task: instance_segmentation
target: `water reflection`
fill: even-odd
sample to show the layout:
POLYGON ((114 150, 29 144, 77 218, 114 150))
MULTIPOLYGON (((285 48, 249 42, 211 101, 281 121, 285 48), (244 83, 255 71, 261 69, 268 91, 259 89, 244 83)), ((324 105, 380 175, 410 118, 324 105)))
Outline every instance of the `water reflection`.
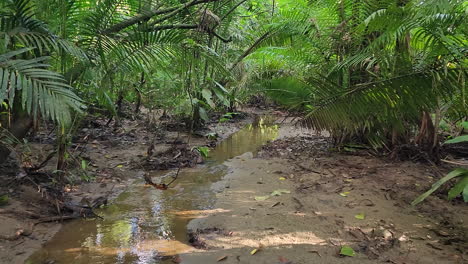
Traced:
MULTIPOLYGON (((177 181, 176 188, 163 191, 145 187, 142 181, 134 183, 129 190, 121 195, 108 207, 98 212, 105 220, 78 220, 66 223, 59 233, 39 251, 34 254, 26 263, 41 264, 51 260, 56 264, 65 263, 87 264, 92 263, 100 264, 111 263, 136 263, 140 264, 153 263, 172 263, 169 261, 160 260, 160 256, 191 252, 196 250, 187 244, 186 226, 190 220, 199 217, 205 217, 222 209, 212 209, 215 197, 211 188, 211 183, 218 181, 227 173, 221 162, 247 152, 254 152, 262 145, 278 136, 278 127, 274 125, 269 125, 267 120, 260 118, 256 125, 250 125, 225 140, 210 152, 210 157, 206 164, 197 168, 182 170, 177 181)), ((156 172, 153 176, 164 176, 174 172, 156 172)))

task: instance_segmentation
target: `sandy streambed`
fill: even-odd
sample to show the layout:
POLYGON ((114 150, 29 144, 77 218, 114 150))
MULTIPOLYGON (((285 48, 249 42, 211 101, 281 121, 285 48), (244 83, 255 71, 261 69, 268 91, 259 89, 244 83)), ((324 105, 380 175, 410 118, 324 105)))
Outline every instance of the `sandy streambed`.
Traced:
MULTIPOLYGON (((278 263, 282 264, 317 263, 463 263, 466 259, 466 244, 444 243, 444 236, 459 236, 466 228, 466 207, 450 208, 452 213, 458 209, 460 214, 451 215, 462 222, 457 230, 442 231, 437 219, 426 216, 405 205, 396 198, 379 189, 385 186, 385 181, 371 181, 365 177, 353 177, 355 170, 347 168, 345 161, 337 162, 336 157, 329 159, 338 163, 335 167, 319 166, 305 170, 299 167, 290 159, 255 159, 249 153, 226 162, 229 171, 224 180, 213 185, 217 200, 214 208, 220 211, 205 218, 193 220, 189 226, 193 233, 194 245, 203 250, 182 255, 182 263, 245 263, 265 264, 278 263), (353 247, 356 255, 352 257, 339 256, 340 249, 344 246, 353 247), (440 230, 439 234, 433 230, 440 230)), ((413 177, 419 167, 410 171, 411 166, 406 166, 408 175, 401 178, 413 177)), ((395 164, 393 170, 398 175, 398 168, 402 169, 401 164, 395 164)), ((373 169, 366 177, 372 177, 373 169)), ((315 164, 311 159, 308 165, 315 164)))

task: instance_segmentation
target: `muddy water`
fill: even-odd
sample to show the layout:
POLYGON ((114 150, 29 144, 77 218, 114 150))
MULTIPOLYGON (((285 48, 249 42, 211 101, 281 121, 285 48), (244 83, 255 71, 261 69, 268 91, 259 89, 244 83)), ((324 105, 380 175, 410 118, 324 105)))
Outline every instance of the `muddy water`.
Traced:
MULTIPOLYGON (((264 125, 261 119, 258 125, 250 125, 225 140, 210 152, 210 157, 205 165, 192 169, 181 170, 175 187, 165 191, 156 190, 143 185, 143 180, 137 180, 127 191, 123 193, 108 207, 97 212, 105 219, 101 220, 78 220, 66 223, 59 233, 39 251, 32 255, 26 263, 35 264, 52 263, 56 264, 69 263, 94 263, 99 264, 122 263, 174 263, 164 257, 184 253, 195 251, 187 242, 187 225, 190 220, 208 216, 216 210, 212 208, 215 196, 211 187, 212 183, 219 181, 226 173, 226 168, 221 164, 226 160, 247 152, 254 152, 262 145, 278 136, 278 127, 264 125)), ((156 172, 151 175, 155 181, 174 175, 174 171, 156 172)))

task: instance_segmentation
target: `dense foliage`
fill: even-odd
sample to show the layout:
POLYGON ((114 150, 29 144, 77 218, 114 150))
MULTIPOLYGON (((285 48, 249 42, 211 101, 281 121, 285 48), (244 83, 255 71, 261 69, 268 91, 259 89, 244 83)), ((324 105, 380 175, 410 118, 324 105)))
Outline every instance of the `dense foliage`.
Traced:
POLYGON ((151 110, 162 109, 187 121, 187 127, 201 126, 213 109, 231 111, 254 94, 264 93, 276 102, 303 115, 303 125, 319 130, 330 131, 336 143, 357 142, 397 153, 403 145, 414 144, 437 159, 439 146, 440 125, 451 136, 462 134, 467 114, 466 89, 467 5, 465 1, 441 0, 363 0, 293 0, 252 1, 248 0, 113 0, 93 1, 71 0, 4 0, 0 5, 0 124, 3 131, 0 137, 4 147, 22 138, 39 118, 50 119, 58 123, 62 134, 74 119, 91 110, 99 109, 118 120, 124 102, 134 103, 136 114, 142 105, 151 110))

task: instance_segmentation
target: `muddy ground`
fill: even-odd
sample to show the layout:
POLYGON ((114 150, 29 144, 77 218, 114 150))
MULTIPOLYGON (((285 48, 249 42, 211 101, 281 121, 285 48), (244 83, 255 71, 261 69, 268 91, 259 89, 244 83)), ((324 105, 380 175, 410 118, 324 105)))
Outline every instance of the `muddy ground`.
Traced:
MULTIPOLYGON (((190 243, 197 249, 175 257, 178 263, 292 263, 464 263, 468 261, 467 234, 468 216, 466 206, 461 200, 446 202, 443 190, 414 209, 408 204, 451 168, 442 166, 436 168, 426 164, 407 162, 396 162, 372 156, 362 150, 346 154, 332 150, 327 138, 292 126, 289 119, 278 119, 277 123, 283 123, 279 139, 265 146, 256 157, 248 153, 227 162, 229 172, 222 181, 215 183, 212 187, 217 199, 211 215, 190 222, 190 243), (355 252, 355 257, 345 257, 338 255, 342 246, 351 246, 355 252)), ((191 150, 197 146, 212 146, 248 123, 253 122, 256 116, 266 113, 249 110, 247 117, 221 124, 215 120, 203 131, 198 131, 190 140, 180 124, 169 121, 148 127, 145 120, 124 120, 121 128, 106 127, 106 119, 91 120, 78 132, 70 151, 88 164, 87 173, 93 179, 88 183, 81 181, 79 168, 73 168, 76 184, 68 186, 67 200, 75 204, 87 204, 102 196, 111 200, 127 188, 136 179, 141 179, 147 170, 160 169, 182 165, 194 167, 199 160, 191 150), (220 137, 215 141, 206 137, 212 131, 220 137), (154 142, 154 146, 148 158, 149 146, 154 142)), ((8 205, 0 207, 0 263, 21 263, 56 233, 61 226, 58 222, 41 221, 57 214, 38 189, 48 187, 37 184, 39 175, 27 175, 10 163, 0 169, 0 193, 9 193, 8 205)), ((31 163, 39 164, 53 148, 54 135, 44 130, 31 139, 31 163)), ((53 160, 43 170, 52 170, 53 160)), ((283 114, 275 111, 274 116, 283 114)))
MULTIPOLYGON (((120 127, 114 127, 112 123, 107 126, 108 119, 92 117, 87 118, 77 132, 69 149, 76 161, 69 164, 70 173, 64 175, 74 183, 66 186, 64 200, 71 204, 85 207, 92 203, 103 199, 109 202, 123 192, 136 179, 142 179, 146 171, 151 170, 196 166, 202 160, 199 153, 192 148, 200 146, 212 146, 247 124, 251 123, 259 113, 253 109, 245 109, 245 113, 229 121, 220 123, 217 116, 202 130, 196 131, 193 136, 188 136, 186 127, 179 122, 171 119, 157 119, 152 125, 148 125, 148 120, 137 120, 123 119, 120 127), (87 164, 85 170, 80 168, 80 163, 84 160, 87 164), (149 145, 153 145, 150 151, 149 145)), ((29 138, 27 155, 22 157, 22 165, 12 156, 8 163, 0 167, 0 194, 8 194, 8 204, 0 207, 0 263, 22 263, 52 237, 61 227, 60 221, 53 221, 57 216, 57 211, 52 204, 55 197, 51 197, 51 185, 47 175, 54 170, 55 158, 51 159, 45 167, 32 174, 26 174, 20 165, 33 166, 41 163, 54 149, 55 136, 53 126, 43 127, 29 138)), ((76 213, 62 212, 64 216, 76 213)))
MULTIPOLYGON (((412 200, 430 187, 433 182, 448 171, 449 167, 433 167, 429 165, 409 162, 393 162, 385 158, 375 158, 364 151, 348 154, 331 151, 326 138, 310 134, 306 135, 296 129, 292 129, 296 136, 283 138, 265 146, 256 159, 249 153, 227 162, 230 172, 223 181, 213 185, 213 190, 217 192, 216 213, 206 218, 193 220, 190 224, 192 244, 202 251, 181 255, 182 263, 269 263, 291 264, 328 263, 468 263, 468 246, 467 239, 468 217, 466 204, 459 200, 448 202, 443 189, 438 195, 432 196, 416 208, 409 206, 412 200), (352 247, 356 254, 352 257, 339 256, 342 246, 352 247)), ((284 136, 291 133, 282 131, 284 136)))

